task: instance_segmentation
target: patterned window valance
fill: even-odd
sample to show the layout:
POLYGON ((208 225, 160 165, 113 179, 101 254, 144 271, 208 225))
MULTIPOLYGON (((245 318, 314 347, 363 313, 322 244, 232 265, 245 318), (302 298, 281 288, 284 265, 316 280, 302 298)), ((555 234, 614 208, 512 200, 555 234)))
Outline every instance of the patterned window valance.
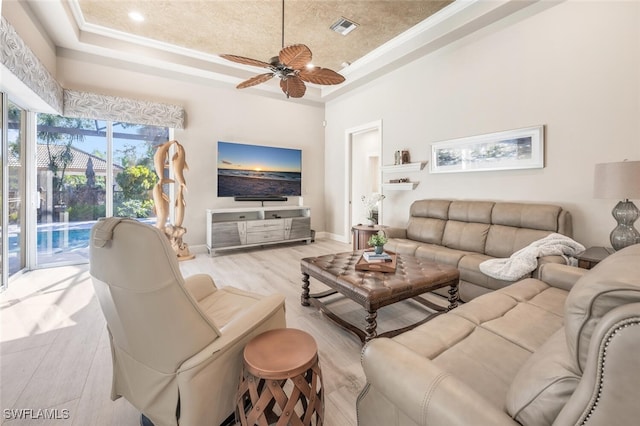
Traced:
POLYGON ((0 62, 13 74, 57 112, 61 114, 63 111, 63 89, 40 61, 30 48, 24 42, 19 36, 11 24, 3 17, 0 21, 0 39, 1 43, 0 58, 0 62))
POLYGON ((107 120, 167 127, 182 129, 184 125, 184 109, 178 106, 105 95, 76 91, 64 89, 64 116, 72 117, 107 120))
POLYGON ((151 102, 63 89, 31 50, 19 36, 11 24, 3 16, 0 22, 0 39, 1 43, 0 62, 11 72, 58 113, 65 116, 72 117, 118 121, 130 123, 161 126, 181 129, 184 128, 184 109, 179 106, 151 102))

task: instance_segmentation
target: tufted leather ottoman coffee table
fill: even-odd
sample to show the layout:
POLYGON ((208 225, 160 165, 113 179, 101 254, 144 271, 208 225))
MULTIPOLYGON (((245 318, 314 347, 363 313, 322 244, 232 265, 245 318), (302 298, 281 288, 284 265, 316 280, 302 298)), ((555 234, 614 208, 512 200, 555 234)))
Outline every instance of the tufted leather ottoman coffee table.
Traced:
POLYGON ((437 311, 420 322, 404 328, 383 333, 379 336, 391 337, 423 323, 437 315, 455 308, 458 303, 458 290, 459 272, 457 268, 408 255, 397 254, 397 267, 395 272, 356 271, 355 266, 363 251, 355 251, 301 259, 301 268, 303 279, 301 302, 303 306, 313 305, 319 309, 328 317, 341 326, 354 333, 364 342, 377 337, 377 310, 382 307, 411 298, 437 311), (340 293, 364 307, 367 311, 365 331, 335 315, 320 299, 336 293, 340 293), (444 309, 420 297, 420 294, 449 286, 449 306, 444 309), (315 278, 332 289, 315 295, 309 293, 310 277, 315 278))

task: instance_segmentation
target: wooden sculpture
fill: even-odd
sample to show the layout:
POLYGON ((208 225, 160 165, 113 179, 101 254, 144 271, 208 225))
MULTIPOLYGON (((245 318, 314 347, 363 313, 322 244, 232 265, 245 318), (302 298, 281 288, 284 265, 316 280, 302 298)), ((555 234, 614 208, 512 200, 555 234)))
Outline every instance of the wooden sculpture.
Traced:
POLYGON ((188 166, 186 162, 186 156, 184 148, 178 141, 172 140, 158 146, 154 158, 154 163, 158 180, 153 189, 153 195, 156 211, 156 227, 162 230, 168 238, 172 247, 178 256, 178 260, 186 260, 196 257, 190 253, 188 246, 182 239, 183 236, 187 231, 182 225, 186 203, 184 196, 186 189, 186 181, 184 177, 184 170, 188 170, 188 166), (163 189, 163 184, 177 183, 177 188, 173 223, 166 224, 169 217, 169 205, 170 199, 163 189), (171 170, 175 179, 169 179, 164 176, 164 172, 168 166, 171 170), (169 161, 169 149, 174 146, 174 154, 169 161))

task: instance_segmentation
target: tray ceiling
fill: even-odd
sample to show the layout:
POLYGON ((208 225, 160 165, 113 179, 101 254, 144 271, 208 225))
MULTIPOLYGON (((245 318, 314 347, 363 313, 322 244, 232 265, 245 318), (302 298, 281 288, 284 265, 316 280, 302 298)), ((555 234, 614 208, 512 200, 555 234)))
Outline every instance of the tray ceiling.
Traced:
MULTIPOLYGON (((118 67, 137 67, 143 72, 171 74, 176 78, 201 78, 229 88, 256 74, 257 68, 232 62, 217 56, 224 53, 243 56, 267 62, 280 51, 282 44, 282 0, 176 0, 170 1, 140 0, 26 0, 18 4, 26 5, 37 18, 55 46, 57 55, 89 62, 98 61, 118 67), (128 16, 130 12, 137 12, 146 18, 141 22, 132 21, 128 16)), ((313 52, 313 65, 334 69, 347 79, 343 84, 328 86, 308 85, 306 96, 296 102, 323 103, 362 85, 411 61, 437 50, 503 18, 536 3, 550 7, 558 1, 520 0, 408 0, 360 1, 284 0, 284 44, 305 43, 313 52), (343 17, 358 24, 357 28, 345 36, 331 30, 330 26, 343 17)), ((242 90, 269 96, 284 96, 276 80, 242 90)))
MULTIPOLYGON (((282 47, 282 0, 237 1, 104 1, 79 0, 78 5, 86 23, 210 54, 229 53, 266 61, 277 54, 282 47), (136 22, 128 18, 128 12, 136 11, 146 18, 143 22, 136 22)), ((338 71, 344 68, 343 64, 353 62, 449 5, 452 1, 417 0, 405 1, 326 1, 320 0, 310 1, 288 0, 284 2, 284 45, 304 43, 313 51, 313 64, 338 71), (358 24, 357 28, 346 36, 334 32, 329 27, 343 17, 358 24)))

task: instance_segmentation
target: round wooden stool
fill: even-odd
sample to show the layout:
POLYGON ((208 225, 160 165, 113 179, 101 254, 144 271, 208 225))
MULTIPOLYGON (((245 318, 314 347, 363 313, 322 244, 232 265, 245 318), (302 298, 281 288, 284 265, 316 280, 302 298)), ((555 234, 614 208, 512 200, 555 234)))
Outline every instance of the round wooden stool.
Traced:
POLYGON ((237 418, 243 426, 276 424, 278 426, 309 426, 313 424, 319 426, 323 424, 324 408, 322 377, 318 361, 317 346, 314 338, 302 330, 287 328, 266 331, 254 338, 244 348, 244 367, 237 395, 237 418))

